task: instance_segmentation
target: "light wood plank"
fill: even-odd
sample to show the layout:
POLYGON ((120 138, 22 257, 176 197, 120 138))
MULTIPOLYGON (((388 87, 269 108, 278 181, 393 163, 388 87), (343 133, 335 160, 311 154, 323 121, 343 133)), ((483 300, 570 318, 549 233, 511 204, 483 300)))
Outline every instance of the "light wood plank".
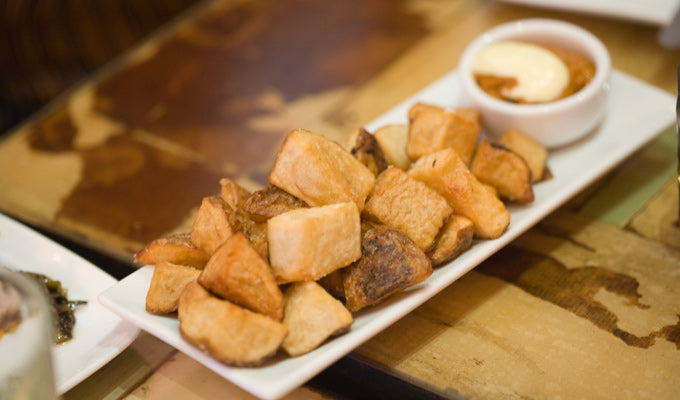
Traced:
POLYGON ((81 400, 104 399, 111 400, 121 398, 132 391, 158 368, 178 352, 173 348, 147 333, 142 331, 132 344, 114 359, 81 383, 63 395, 63 400, 81 400))
POLYGON ((513 251, 506 251, 484 263, 413 312, 362 346, 357 353, 443 389, 454 388, 470 399, 575 398, 652 399, 677 397, 680 392, 675 380, 680 363, 680 338, 673 333, 680 329, 677 302, 680 291, 680 277, 677 273, 680 253, 610 225, 566 213, 552 216, 512 244, 513 251))

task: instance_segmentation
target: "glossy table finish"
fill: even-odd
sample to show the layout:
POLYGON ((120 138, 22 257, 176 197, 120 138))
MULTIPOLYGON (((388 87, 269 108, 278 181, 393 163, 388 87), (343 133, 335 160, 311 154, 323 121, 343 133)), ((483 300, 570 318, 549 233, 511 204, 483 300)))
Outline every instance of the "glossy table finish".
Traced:
MULTIPOLYGON (((537 9, 484 0, 437 1, 433 0, 324 2, 283 0, 279 1, 209 1, 189 12, 49 106, 0 142, 0 210, 74 243, 89 254, 101 255, 103 269, 116 263, 131 265, 131 255, 156 236, 187 230, 202 196, 219 192, 218 178, 228 175, 252 190, 263 185, 282 137, 291 129, 302 127, 339 140, 452 69, 467 43, 486 29, 509 20, 532 17, 560 18, 582 26, 600 37, 610 51, 615 68, 675 95, 678 51, 659 47, 654 26, 589 15, 537 9)), ((387 382, 386 394, 475 398, 673 398, 680 395, 676 374, 680 367, 680 249, 675 151, 678 139, 672 126, 660 136, 503 250, 306 385, 287 396, 292 399, 358 397, 358 393, 332 383, 344 379, 362 382, 366 394, 387 382)), ((65 398, 195 399, 252 397, 190 358, 144 332, 123 354, 66 394, 65 398)))

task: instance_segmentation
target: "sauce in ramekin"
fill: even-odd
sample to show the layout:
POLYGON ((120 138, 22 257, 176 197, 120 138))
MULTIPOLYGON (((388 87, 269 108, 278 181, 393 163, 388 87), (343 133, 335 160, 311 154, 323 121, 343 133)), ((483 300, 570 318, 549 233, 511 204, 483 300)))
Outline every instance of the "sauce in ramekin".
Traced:
POLYGON ((551 102, 568 96, 580 90, 592 79, 595 73, 595 68, 592 62, 578 53, 554 46, 536 44, 518 41, 502 41, 487 46, 478 53, 472 64, 472 72, 478 85, 491 96, 514 103, 527 104, 551 102))

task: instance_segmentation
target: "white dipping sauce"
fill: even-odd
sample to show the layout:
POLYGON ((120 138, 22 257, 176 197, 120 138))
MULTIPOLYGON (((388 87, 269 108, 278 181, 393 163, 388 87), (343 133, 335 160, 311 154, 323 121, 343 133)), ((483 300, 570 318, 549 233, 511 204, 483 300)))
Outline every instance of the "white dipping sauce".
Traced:
POLYGON ((506 98, 516 100, 522 99, 527 102, 546 102, 554 100, 559 97, 569 83, 569 71, 565 63, 552 52, 540 46, 522 42, 512 41, 504 41, 491 44, 480 51, 475 58, 472 65, 472 73, 477 74, 491 75, 499 77, 514 77, 519 84, 511 88, 505 88, 500 92, 506 98))

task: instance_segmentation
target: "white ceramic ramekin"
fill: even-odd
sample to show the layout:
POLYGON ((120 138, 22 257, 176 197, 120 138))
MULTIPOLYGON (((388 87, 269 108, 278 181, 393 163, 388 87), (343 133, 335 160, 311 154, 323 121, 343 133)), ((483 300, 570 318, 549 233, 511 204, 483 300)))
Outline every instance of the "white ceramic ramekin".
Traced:
POLYGON ((525 19, 502 24, 484 33, 470 43, 461 56, 458 69, 464 93, 471 105, 480 111, 483 126, 492 136, 501 134, 510 129, 517 129, 550 148, 560 147, 580 139, 595 129, 605 116, 611 69, 611 60, 607 49, 599 39, 584 29, 570 23, 548 19, 525 19), (494 98, 484 92, 477 84, 471 72, 471 65, 477 53, 483 48, 492 43, 505 40, 523 40, 538 43, 553 44, 579 53, 591 60, 595 64, 596 72, 592 80, 581 90, 563 99, 543 104, 517 104, 494 98))

